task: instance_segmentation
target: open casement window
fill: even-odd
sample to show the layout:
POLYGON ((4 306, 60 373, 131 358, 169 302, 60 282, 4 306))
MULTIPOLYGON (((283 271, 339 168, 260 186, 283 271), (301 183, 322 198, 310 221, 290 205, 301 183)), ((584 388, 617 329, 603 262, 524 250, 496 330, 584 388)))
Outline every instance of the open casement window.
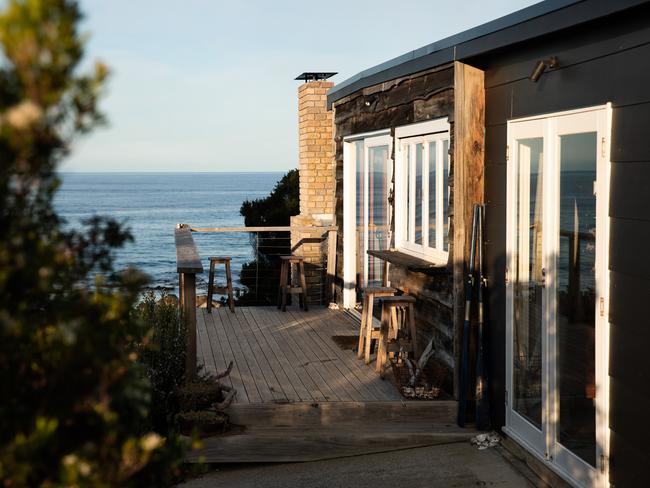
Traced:
POLYGON ((390 244, 390 218, 388 195, 392 177, 392 140, 386 130, 378 133, 362 134, 345 139, 344 147, 344 278, 345 284, 344 301, 347 307, 352 307, 359 299, 359 291, 365 287, 381 285, 383 280, 383 261, 367 254, 369 250, 387 250, 390 244))
POLYGON ((434 262, 447 263, 449 247, 449 125, 446 118, 433 121, 396 128, 396 189, 395 210, 396 247, 402 251, 434 262))

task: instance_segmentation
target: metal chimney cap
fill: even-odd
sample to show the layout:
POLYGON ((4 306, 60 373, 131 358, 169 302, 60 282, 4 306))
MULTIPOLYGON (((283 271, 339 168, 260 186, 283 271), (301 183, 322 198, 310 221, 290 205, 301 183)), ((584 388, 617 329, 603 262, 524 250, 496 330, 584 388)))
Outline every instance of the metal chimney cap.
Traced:
POLYGON ((305 82, 314 81, 323 81, 339 73, 335 72, 304 72, 294 79, 297 80, 304 80, 305 82))

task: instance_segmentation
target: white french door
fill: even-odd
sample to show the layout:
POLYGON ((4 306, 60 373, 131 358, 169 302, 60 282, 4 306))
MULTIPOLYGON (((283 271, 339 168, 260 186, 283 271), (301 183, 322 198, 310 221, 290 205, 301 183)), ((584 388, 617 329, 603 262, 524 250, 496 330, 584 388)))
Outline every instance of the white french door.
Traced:
POLYGON ((506 431, 548 464, 575 486, 607 486, 607 462, 609 445, 608 410, 608 257, 609 140, 611 109, 607 106, 511 121, 508 126, 507 243, 506 431))
POLYGON ((381 133, 365 134, 346 139, 344 146, 344 307, 351 308, 359 301, 358 290, 370 285, 381 285, 383 276, 383 261, 369 255, 367 251, 388 249, 390 237, 390 221, 388 197, 392 176, 392 160, 391 156, 392 138, 383 130, 381 133))

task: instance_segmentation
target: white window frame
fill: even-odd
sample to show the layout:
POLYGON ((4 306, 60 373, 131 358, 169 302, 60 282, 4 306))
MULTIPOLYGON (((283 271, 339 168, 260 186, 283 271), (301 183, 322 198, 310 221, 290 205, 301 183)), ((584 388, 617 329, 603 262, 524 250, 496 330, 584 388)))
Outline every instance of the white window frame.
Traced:
MULTIPOLYGON (((449 256, 449 251, 444 249, 444 215, 443 188, 444 180, 443 153, 444 141, 450 141, 450 126, 447 118, 443 118, 396 128, 395 133, 396 144, 395 151, 395 239, 396 249, 432 262, 446 264, 449 256), (415 229, 407 229, 408 219, 407 212, 411 212, 411 221, 415 220, 415 205, 414 201, 415 189, 415 171, 408 172, 406 167, 409 163, 413 169, 415 164, 414 159, 409 162, 407 156, 407 146, 415 147, 419 143, 423 144, 422 163, 422 182, 423 186, 422 197, 422 244, 415 244, 415 229), (429 194, 429 142, 436 142, 436 240, 435 247, 431 247, 428 242, 429 194), (407 208, 407 192, 409 188, 407 181, 407 174, 412 180, 410 187, 411 195, 409 208, 407 208)), ((452 237, 448 236, 448 244, 452 237)))

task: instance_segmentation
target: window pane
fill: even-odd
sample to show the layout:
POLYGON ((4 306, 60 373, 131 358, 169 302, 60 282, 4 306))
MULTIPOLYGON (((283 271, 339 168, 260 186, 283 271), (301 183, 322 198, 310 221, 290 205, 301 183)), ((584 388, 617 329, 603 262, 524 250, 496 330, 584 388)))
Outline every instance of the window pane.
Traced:
POLYGON ((542 213, 544 204, 542 187, 544 166, 543 161, 543 139, 539 138, 517 139, 515 189, 516 221, 517 229, 514 256, 514 281, 513 285, 514 301, 513 346, 513 409, 526 418, 540 430, 542 425, 542 334, 543 240, 542 213))
POLYGON ((437 160, 436 147, 436 142, 429 142, 429 174, 428 187, 429 193, 428 198, 429 208, 428 231, 428 243, 429 247, 436 248, 436 169, 437 160))
POLYGON ((417 244, 422 244, 422 218, 423 196, 423 144, 417 144, 415 147, 415 198, 414 196, 415 204, 415 238, 414 242, 417 244))
POLYGON ((364 279, 363 250, 365 246, 364 241, 364 151, 364 145, 363 141, 358 141, 354 143, 355 148, 356 170, 356 239, 357 249, 362 251, 357 253, 357 279, 356 281, 358 290, 363 287, 364 279))
MULTIPOLYGON (((368 210, 368 250, 386 250, 388 246, 387 191, 388 187, 388 146, 369 147, 368 176, 369 181, 368 210)), ((381 285, 383 273, 383 260, 368 256, 368 277, 367 282, 368 286, 376 286, 381 285)))
POLYGON ((596 395, 595 361, 596 257, 596 199, 594 189, 597 173, 597 132, 560 135, 559 255, 557 259, 558 272, 557 299, 558 306, 556 344, 557 383, 559 388, 559 441, 567 448, 592 466, 596 466, 596 409, 594 400, 596 395))
POLYGON ((405 148, 406 157, 405 159, 406 163, 405 167, 406 189, 406 204, 405 208, 406 216, 406 232, 405 241, 410 241, 411 237, 411 230, 412 226, 411 217, 411 172, 411 146, 407 145, 405 148))
POLYGON ((443 235, 444 236, 443 243, 443 247, 444 251, 448 251, 449 247, 449 198, 450 194, 449 187, 449 140, 445 140, 443 143, 442 153, 443 171, 443 224, 444 228, 443 235))

